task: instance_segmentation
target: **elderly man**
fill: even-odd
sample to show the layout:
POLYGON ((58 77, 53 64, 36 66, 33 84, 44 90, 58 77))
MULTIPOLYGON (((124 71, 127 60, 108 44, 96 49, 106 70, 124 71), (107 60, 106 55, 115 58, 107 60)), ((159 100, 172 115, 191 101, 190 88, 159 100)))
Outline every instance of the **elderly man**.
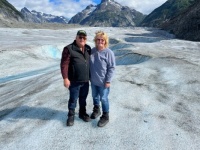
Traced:
POLYGON ((85 31, 80 29, 77 33, 76 38, 73 43, 70 44, 63 49, 60 67, 61 67, 61 73, 63 78, 64 84, 65 87, 69 89, 70 96, 69 94, 68 109, 69 109, 67 122, 66 125, 69 126, 73 126, 74 122, 75 109, 76 107, 77 101, 79 98, 79 118, 86 122, 90 122, 90 118, 89 116, 86 112, 86 99, 88 94, 89 88, 89 56, 91 51, 91 47, 90 46, 86 44, 87 39, 87 35, 85 31))

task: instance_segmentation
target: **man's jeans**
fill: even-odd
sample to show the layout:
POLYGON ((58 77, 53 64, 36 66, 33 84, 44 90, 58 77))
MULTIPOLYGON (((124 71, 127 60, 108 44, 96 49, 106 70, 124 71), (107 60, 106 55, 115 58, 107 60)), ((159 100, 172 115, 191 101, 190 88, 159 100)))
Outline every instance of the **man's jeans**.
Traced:
POLYGON ((89 88, 89 82, 71 82, 70 85, 69 89, 70 95, 69 101, 68 104, 68 109, 75 109, 76 107, 77 101, 79 98, 79 104, 80 108, 83 108, 83 110, 86 106, 86 99, 88 94, 89 88))
POLYGON ((98 86, 91 84, 92 91, 93 103, 95 105, 100 105, 100 101, 101 101, 102 107, 102 111, 105 112, 109 112, 109 107, 108 96, 110 89, 111 88, 107 88, 98 86))

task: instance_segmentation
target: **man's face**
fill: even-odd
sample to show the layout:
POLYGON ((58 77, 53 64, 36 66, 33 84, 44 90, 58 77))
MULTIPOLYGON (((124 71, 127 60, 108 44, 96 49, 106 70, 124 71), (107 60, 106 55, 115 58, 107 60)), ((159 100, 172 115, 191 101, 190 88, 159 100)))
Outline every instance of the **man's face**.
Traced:
POLYGON ((87 39, 87 37, 83 34, 79 34, 81 35, 77 35, 76 38, 76 42, 79 47, 84 47, 86 43, 87 39))

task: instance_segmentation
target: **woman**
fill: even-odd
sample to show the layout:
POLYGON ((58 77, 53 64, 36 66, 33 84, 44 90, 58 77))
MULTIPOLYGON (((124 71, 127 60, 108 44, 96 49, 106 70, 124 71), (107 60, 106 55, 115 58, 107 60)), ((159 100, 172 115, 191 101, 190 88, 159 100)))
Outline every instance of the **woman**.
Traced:
POLYGON ((100 103, 101 101, 102 109, 103 113, 97 125, 101 127, 105 126, 109 121, 109 104, 108 97, 110 89, 111 81, 115 68, 115 57, 113 52, 108 48, 109 40, 107 34, 102 31, 97 31, 94 39, 95 45, 91 52, 90 61, 91 84, 93 101, 94 106, 93 111, 91 115, 91 119, 95 119, 101 114, 100 109, 100 103))

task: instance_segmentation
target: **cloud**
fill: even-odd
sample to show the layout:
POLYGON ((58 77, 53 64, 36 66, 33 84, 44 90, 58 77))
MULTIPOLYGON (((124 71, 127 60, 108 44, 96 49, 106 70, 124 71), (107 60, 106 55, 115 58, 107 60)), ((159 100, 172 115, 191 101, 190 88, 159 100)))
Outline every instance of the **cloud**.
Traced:
MULTIPOLYGON (((95 0, 19 0, 8 0, 11 4, 15 6, 18 10, 20 10, 24 7, 27 7, 31 12, 31 10, 35 10, 41 12, 43 12, 49 14, 61 16, 66 16, 64 17, 70 18, 72 17, 79 12, 80 12, 84 9, 89 5, 91 4, 95 4, 94 1, 95 0)), ((123 5, 124 6, 128 6, 137 10, 145 14, 148 14, 156 8, 165 2, 167 1, 165 0, 139 0, 141 1, 135 0, 114 0, 117 2, 123 5)))
POLYGON ((123 6, 127 6, 135 9, 136 10, 145 14, 149 14, 150 13, 156 8, 160 6, 168 0, 114 0, 117 2, 123 5, 123 6))
POLYGON ((79 12, 80 12, 84 9, 89 5, 92 4, 96 4, 91 0, 81 0, 77 1, 73 0, 36 0, 8 0, 8 2, 9 2, 19 10, 20 10, 24 7, 27 7, 31 12, 31 10, 35 10, 41 12, 43 12, 49 14, 61 16, 66 16, 64 17, 70 18, 79 12))
POLYGON ((19 10, 25 6, 26 0, 19 0, 21 1, 17 0, 6 0, 10 3, 14 6, 15 6, 15 8, 19 10))

